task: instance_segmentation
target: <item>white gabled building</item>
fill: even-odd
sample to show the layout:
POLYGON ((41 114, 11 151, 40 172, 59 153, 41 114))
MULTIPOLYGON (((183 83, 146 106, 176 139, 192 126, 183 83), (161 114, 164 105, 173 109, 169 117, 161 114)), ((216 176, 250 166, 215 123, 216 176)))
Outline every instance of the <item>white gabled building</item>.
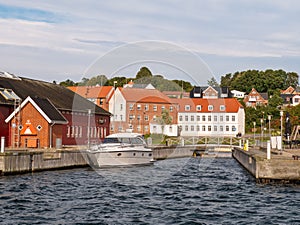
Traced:
POLYGON ((235 136, 239 133, 244 134, 245 132, 245 115, 243 106, 239 103, 237 99, 233 98, 192 98, 190 99, 179 99, 175 100, 178 105, 178 128, 181 136, 235 136))

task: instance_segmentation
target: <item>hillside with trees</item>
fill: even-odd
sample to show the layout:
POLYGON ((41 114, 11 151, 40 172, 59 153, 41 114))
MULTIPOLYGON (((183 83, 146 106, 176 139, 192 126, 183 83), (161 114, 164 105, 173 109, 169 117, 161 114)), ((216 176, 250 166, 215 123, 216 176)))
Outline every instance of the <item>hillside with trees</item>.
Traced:
POLYGON ((267 92, 270 90, 282 89, 281 90, 288 88, 290 86, 294 87, 294 88, 298 86, 298 82, 299 78, 298 74, 294 72, 286 72, 282 70, 273 70, 269 69, 264 71, 254 70, 249 70, 241 72, 236 72, 233 74, 229 73, 221 77, 221 81, 220 86, 225 86, 230 87, 231 90, 237 90, 249 93, 253 87, 259 92, 267 92))
POLYGON ((191 91, 193 87, 190 82, 185 81, 181 80, 170 80, 166 79, 163 75, 153 75, 151 71, 146 67, 142 67, 136 74, 135 78, 127 78, 123 76, 119 77, 114 77, 109 79, 104 75, 100 75, 90 78, 84 78, 79 82, 75 82, 68 79, 65 81, 60 82, 60 85, 65 86, 94 86, 98 85, 103 86, 113 86, 115 81, 117 81, 116 87, 123 87, 123 85, 128 83, 131 79, 135 84, 151 84, 157 89, 161 91, 182 91, 182 89, 187 92, 191 91))

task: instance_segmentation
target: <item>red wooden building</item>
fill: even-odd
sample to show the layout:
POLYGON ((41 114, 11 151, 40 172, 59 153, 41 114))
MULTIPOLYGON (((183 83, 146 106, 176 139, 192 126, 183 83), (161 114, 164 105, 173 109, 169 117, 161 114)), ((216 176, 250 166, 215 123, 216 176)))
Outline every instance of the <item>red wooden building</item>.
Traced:
POLYGON ((110 118, 111 114, 98 106, 64 87, 56 84, 25 78, 17 77, 13 75, 7 76, 7 74, 0 73, 0 137, 4 136, 6 140, 6 146, 15 147, 38 147, 43 148, 56 147, 62 145, 85 145, 88 141, 93 142, 98 141, 109 134, 110 118))

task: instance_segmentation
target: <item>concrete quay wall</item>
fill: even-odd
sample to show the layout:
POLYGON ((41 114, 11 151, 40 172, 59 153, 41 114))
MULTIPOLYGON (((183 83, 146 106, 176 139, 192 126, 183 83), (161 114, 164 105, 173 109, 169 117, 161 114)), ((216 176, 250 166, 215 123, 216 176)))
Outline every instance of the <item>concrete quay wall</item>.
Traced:
POLYGON ((155 160, 159 160, 175 158, 190 157, 193 155, 193 151, 196 150, 196 147, 190 146, 184 146, 186 147, 178 146, 163 146, 161 147, 154 147, 152 148, 153 152, 153 157, 155 160))
POLYGON ((57 169, 61 169, 87 166, 87 163, 84 158, 83 153, 77 150, 72 151, 66 150, 68 151, 48 152, 26 152, 28 151, 20 152, 8 152, 0 154, 0 174, 2 175, 17 174, 37 171, 57 169))
POLYGON ((300 183, 300 160, 294 160, 291 154, 285 153, 281 155, 277 154, 272 154, 270 160, 268 160, 265 152, 260 150, 253 150, 245 151, 239 148, 234 148, 232 154, 235 159, 247 170, 255 177, 257 182, 262 183, 300 183))

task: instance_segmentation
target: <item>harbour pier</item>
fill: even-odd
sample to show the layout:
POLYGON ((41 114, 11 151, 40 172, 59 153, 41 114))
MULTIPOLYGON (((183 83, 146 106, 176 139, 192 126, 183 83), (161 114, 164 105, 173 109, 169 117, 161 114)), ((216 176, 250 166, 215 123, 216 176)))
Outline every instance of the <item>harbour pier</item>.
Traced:
POLYGON ((252 174, 258 183, 293 183, 300 184, 300 149, 285 149, 284 151, 276 150, 271 150, 270 159, 268 159, 267 152, 267 148, 251 148, 247 151, 237 147, 233 148, 232 156, 251 174, 252 174))

